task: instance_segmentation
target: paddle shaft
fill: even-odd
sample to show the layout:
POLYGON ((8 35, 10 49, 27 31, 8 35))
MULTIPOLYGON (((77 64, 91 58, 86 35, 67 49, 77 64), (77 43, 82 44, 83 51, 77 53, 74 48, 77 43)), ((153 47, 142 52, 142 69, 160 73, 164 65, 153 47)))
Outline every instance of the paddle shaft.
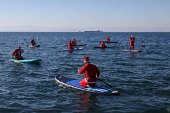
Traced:
MULTIPOLYGON (((109 86, 109 87, 113 88, 113 86, 100 79, 99 78, 97 79, 103 82, 109 86)), ((78 70, 79 69, 69 64, 66 65, 69 65, 70 67, 74 67, 73 68, 78 70)))

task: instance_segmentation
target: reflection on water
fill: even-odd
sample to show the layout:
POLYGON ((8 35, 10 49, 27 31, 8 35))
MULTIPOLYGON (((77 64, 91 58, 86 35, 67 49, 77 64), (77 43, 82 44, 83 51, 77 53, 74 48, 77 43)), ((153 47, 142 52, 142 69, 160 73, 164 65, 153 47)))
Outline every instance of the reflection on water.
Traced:
POLYGON ((84 110, 87 111, 94 111, 97 105, 95 104, 98 103, 98 98, 97 100, 96 94, 89 93, 83 92, 79 92, 81 93, 77 94, 78 100, 74 103, 76 104, 76 108, 74 108, 72 109, 76 112, 83 112, 84 110))

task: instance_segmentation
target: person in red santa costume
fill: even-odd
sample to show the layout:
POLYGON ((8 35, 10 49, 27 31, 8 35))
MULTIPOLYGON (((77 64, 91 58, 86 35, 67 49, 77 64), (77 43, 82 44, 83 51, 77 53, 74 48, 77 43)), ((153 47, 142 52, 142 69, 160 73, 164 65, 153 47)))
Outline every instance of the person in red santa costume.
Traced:
POLYGON ((137 40, 133 37, 133 33, 129 39, 130 39, 130 51, 132 46, 133 50, 134 50, 134 41, 135 41, 137 40))
POLYGON ((23 60, 23 56, 22 58, 21 53, 25 52, 24 51, 23 48, 22 50, 20 45, 19 44, 17 49, 14 49, 16 50, 12 53, 12 57, 15 56, 15 59, 18 60, 23 60))
POLYGON ((35 46, 36 45, 36 41, 35 43, 34 38, 32 38, 31 42, 31 46, 35 46))
POLYGON ((106 42, 110 42, 110 35, 106 40, 106 42))
POLYGON ((72 44, 71 41, 72 40, 69 40, 68 47, 68 49, 74 49, 72 44))
POLYGON ((80 69, 78 69, 78 73, 81 74, 83 74, 83 72, 86 78, 80 81, 79 84, 84 87, 86 88, 87 87, 92 87, 92 88, 96 87, 97 78, 99 77, 100 73, 100 72, 96 65, 90 64, 89 59, 89 57, 85 57, 84 59, 84 63, 85 65, 80 69))
POLYGON ((73 46, 76 46, 77 44, 76 40, 74 39, 76 38, 73 38, 72 43, 73 46))
POLYGON ((106 47, 104 42, 102 40, 100 47, 106 47))

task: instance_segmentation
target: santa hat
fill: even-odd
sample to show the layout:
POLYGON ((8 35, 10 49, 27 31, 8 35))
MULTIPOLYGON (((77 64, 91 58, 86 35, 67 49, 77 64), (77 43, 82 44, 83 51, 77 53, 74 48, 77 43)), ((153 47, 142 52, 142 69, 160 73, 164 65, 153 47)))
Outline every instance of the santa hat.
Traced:
POLYGON ((89 57, 84 57, 84 61, 85 63, 89 63, 89 57))

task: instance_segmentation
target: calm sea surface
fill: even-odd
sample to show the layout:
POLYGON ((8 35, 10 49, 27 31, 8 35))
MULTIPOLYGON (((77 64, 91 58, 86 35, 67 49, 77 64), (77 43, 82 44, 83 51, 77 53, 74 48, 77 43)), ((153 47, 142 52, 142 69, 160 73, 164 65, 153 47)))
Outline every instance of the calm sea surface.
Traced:
MULTIPOLYGON (((34 33, 30 32, 1 32, 0 37, 0 112, 5 113, 5 112, 20 113, 41 113, 76 112, 89 112, 98 113, 102 112, 123 113, 134 113, 138 112, 151 113, 170 113, 170 32, 133 32, 135 33, 125 32, 101 32, 97 33, 83 32, 39 32, 34 33), (116 87, 116 90, 120 92, 120 96, 108 96, 104 95, 87 93, 62 86, 55 82, 55 76, 58 75, 79 79, 83 79, 85 75, 79 75, 77 71, 66 64, 70 64, 78 68, 83 67, 83 57, 87 56, 89 56, 91 63, 97 65, 97 66, 101 72, 100 79, 116 87), (17 47, 19 44, 24 51, 22 56, 27 59, 41 58, 42 60, 40 63, 36 64, 23 63, 23 64, 11 62, 7 61, 11 58, 12 53, 17 47), (78 44, 88 44, 82 48, 85 50, 75 51, 71 53, 60 51, 67 48, 66 44, 75 37, 78 44), (109 35, 112 41, 118 41, 118 44, 112 43, 106 45, 109 46, 115 46, 115 48, 97 49, 92 48, 95 46, 100 46, 99 41, 105 40, 109 35), (142 52, 135 53, 125 52, 124 49, 129 49, 129 38, 131 34, 133 34, 136 39, 135 45, 135 49, 142 50, 142 52), (31 48, 27 46, 33 37, 40 47, 35 48, 31 48), (142 47, 143 44, 146 48, 142 47)), ((98 81, 99 86, 100 85, 108 86, 104 83, 98 81)))

